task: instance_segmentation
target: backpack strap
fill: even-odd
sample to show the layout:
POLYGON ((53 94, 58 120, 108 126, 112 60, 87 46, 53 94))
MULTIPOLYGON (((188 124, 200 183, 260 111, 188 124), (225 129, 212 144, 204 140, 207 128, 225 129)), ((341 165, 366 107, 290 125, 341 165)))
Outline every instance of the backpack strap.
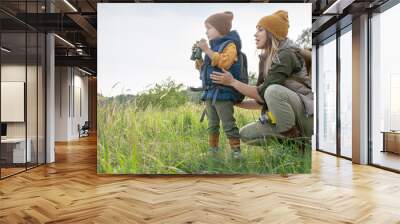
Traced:
POLYGON ((206 115, 207 115, 207 111, 206 108, 204 108, 200 118, 200 123, 202 123, 203 122, 206 115))
POLYGON ((205 73, 207 69, 207 65, 203 64, 201 69, 200 70, 200 78, 202 82, 202 88, 205 89, 206 87, 206 75, 205 73))
POLYGON ((213 92, 212 103, 212 104, 210 105, 215 106, 216 101, 219 90, 219 88, 217 85, 215 88, 214 94, 213 92))
POLYGON ((218 50, 218 53, 221 53, 226 46, 230 43, 232 42, 233 44, 233 41, 232 40, 228 40, 224 42, 220 45, 220 46, 218 50))
POLYGON ((244 67, 244 57, 239 51, 238 55, 238 59, 240 64, 240 69, 242 70, 244 67))
MULTIPOLYGON (((215 106, 217 97, 219 91, 219 87, 217 86, 215 86, 214 89, 215 89, 212 97, 212 101, 211 105, 214 106, 215 106)), ((207 114, 206 107, 202 112, 200 119, 200 122, 203 122, 204 119, 207 114)))

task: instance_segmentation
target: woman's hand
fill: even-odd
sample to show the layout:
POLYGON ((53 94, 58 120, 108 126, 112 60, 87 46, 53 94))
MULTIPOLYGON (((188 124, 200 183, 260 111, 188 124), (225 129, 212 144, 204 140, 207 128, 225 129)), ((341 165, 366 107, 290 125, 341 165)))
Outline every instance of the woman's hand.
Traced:
POLYGON ((215 71, 211 74, 211 78, 215 84, 220 84, 228 86, 232 86, 235 81, 235 79, 230 72, 223 69, 222 68, 223 72, 222 73, 220 72, 215 72, 215 71))
POLYGON ((214 72, 211 74, 211 78, 213 81, 213 83, 220 84, 233 87, 235 89, 244 95, 256 100, 259 102, 264 102, 264 101, 259 94, 256 86, 252 86, 239 81, 234 78, 231 73, 223 69, 222 68, 223 72, 214 72))

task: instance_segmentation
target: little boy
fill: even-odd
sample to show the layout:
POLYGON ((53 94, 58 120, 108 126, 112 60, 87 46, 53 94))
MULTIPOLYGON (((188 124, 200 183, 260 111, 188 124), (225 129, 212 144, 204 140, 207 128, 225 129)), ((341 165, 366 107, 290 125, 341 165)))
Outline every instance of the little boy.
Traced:
POLYGON ((208 119, 209 147, 209 152, 218 152, 220 120, 222 123, 223 129, 229 140, 230 147, 234 158, 240 158, 241 153, 240 148, 240 137, 239 132, 234 115, 234 104, 242 100, 244 96, 230 87, 217 85, 212 82, 210 76, 213 71, 221 72, 224 69, 230 72, 237 80, 240 76, 241 66, 238 59, 238 54, 241 48, 241 41, 237 31, 231 31, 233 16, 232 12, 225 12, 212 15, 205 20, 206 34, 209 40, 210 48, 206 40, 202 39, 197 45, 206 54, 204 61, 200 60, 196 60, 195 67, 200 71, 204 89, 202 97, 202 100, 206 102, 206 108, 208 119))

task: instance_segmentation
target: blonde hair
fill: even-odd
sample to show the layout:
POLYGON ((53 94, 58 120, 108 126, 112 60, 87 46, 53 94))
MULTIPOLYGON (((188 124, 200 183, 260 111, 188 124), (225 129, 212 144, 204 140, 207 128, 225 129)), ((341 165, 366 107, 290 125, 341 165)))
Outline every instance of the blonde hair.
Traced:
POLYGON ((264 29, 266 33, 266 42, 263 49, 261 51, 262 59, 260 60, 264 60, 264 67, 263 72, 265 77, 267 75, 272 63, 279 63, 279 59, 277 53, 281 43, 281 41, 274 37, 270 32, 265 29, 264 29))

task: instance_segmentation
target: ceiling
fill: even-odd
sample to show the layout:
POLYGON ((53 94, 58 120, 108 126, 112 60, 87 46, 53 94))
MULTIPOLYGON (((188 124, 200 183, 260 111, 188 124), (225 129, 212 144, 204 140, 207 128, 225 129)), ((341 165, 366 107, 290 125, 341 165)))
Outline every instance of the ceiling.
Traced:
MULTIPOLYGON (((45 0, 22 1, 14 0, 1 0, 0 5, 0 19, 3 32, 16 32, 23 30, 27 27, 40 32, 55 32, 60 38, 56 38, 56 65, 65 65, 85 67, 96 73, 97 41, 97 3, 121 3, 154 2, 158 3, 173 2, 183 2, 181 1, 176 1, 156 0, 152 1, 146 0, 138 1, 140 0, 47 0, 48 4, 47 10, 45 0), (74 45, 74 47, 62 40, 63 39, 74 45), (52 7, 52 13, 49 12, 52 7)), ((341 20, 347 16, 351 23, 351 17, 365 11, 375 8, 389 0, 276 0, 262 1, 258 0, 248 1, 237 0, 236 2, 258 2, 281 3, 312 3, 312 24, 313 43, 329 34, 329 29, 335 25, 338 20, 341 20)), ((188 2, 232 2, 232 0, 213 1, 200 0, 188 2)), ((20 38, 15 38, 16 42, 20 38)))

